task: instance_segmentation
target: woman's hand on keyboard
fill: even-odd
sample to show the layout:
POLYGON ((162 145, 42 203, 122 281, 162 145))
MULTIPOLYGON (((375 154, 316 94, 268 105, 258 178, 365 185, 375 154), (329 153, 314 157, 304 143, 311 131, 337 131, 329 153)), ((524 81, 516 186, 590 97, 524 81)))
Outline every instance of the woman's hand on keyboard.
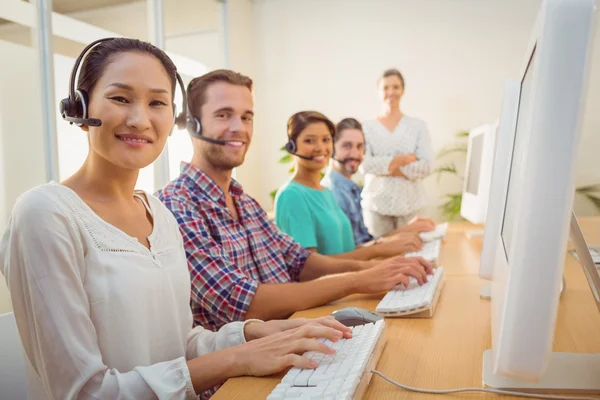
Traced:
POLYGON ((356 284, 357 292, 362 293, 376 293, 388 291, 395 286, 401 283, 408 287, 410 276, 414 277, 420 285, 427 283, 427 275, 432 274, 433 270, 432 264, 419 257, 410 257, 406 258, 401 256, 383 261, 376 266, 360 272, 356 274, 356 284))
POLYGON ((272 320, 267 322, 247 324, 244 331, 245 335, 247 341, 255 340, 264 337, 277 333, 301 327, 310 324, 323 326, 335 329, 342 332, 344 338, 350 338, 352 334, 351 328, 347 327, 336 320, 331 315, 314 319, 304 318, 299 318, 284 320, 272 320))
POLYGON ((327 339, 332 342, 336 342, 344 336, 342 331, 324 325, 320 323, 309 323, 299 327, 290 329, 248 342, 242 345, 230 348, 234 356, 234 376, 248 375, 253 376, 261 376, 273 374, 292 366, 307 369, 317 367, 316 363, 301 355, 305 352, 314 351, 326 354, 334 354, 335 350, 318 339, 327 339))

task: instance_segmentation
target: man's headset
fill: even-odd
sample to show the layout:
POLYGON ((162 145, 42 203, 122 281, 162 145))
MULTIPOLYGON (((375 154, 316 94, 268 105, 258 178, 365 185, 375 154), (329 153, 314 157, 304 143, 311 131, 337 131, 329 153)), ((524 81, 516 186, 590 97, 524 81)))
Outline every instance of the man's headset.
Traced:
MULTIPOLYGON (((94 41, 86 46, 76 60, 70 78, 69 95, 59 103, 59 107, 60 113, 63 119, 79 126, 85 125, 92 126, 102 126, 102 121, 97 118, 88 118, 88 104, 89 100, 88 95, 84 90, 75 90, 75 82, 80 65, 84 57, 90 49, 99 43, 116 39, 118 38, 104 38, 94 41)), ((180 130, 186 126, 187 116, 187 103, 185 89, 181 76, 176 71, 176 78, 183 95, 183 110, 177 117, 176 110, 176 105, 173 103, 174 122, 180 130)))
POLYGON ((224 140, 213 139, 206 136, 202 134, 202 126, 199 118, 192 116, 190 112, 189 118, 188 116, 187 121, 186 128, 190 135, 206 142, 222 146, 226 146, 228 142, 224 140))

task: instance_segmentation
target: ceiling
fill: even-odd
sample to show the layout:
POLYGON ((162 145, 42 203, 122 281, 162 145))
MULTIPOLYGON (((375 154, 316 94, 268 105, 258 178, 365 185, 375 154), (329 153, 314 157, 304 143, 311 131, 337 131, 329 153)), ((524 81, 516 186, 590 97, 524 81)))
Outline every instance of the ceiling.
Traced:
POLYGON ((141 0, 52 0, 52 10, 61 14, 65 14, 110 6, 115 5, 129 3, 141 0))
MULTIPOLYGON (((62 14, 66 14, 95 9, 116 5, 136 2, 137 1, 146 1, 144 0, 52 0, 52 11, 62 14)), ((0 25, 10 22, 0 18, 0 25)), ((31 4, 32 0, 21 0, 31 4)))

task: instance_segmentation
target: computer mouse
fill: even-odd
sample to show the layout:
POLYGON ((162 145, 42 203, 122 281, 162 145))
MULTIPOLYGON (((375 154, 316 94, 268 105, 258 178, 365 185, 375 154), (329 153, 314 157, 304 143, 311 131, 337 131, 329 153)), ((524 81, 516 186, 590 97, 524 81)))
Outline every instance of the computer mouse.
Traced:
POLYGON ((383 319, 383 317, 368 310, 362 308, 354 307, 347 307, 335 311, 331 314, 336 320, 340 322, 346 326, 350 327, 372 323, 376 322, 379 320, 383 319))

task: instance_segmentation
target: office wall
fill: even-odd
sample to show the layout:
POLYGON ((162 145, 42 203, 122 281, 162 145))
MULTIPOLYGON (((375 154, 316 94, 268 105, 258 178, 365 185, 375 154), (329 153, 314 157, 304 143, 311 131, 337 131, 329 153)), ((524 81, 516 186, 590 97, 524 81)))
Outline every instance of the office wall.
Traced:
MULTIPOLYGON (((255 118, 262 128, 255 133, 254 150, 259 147, 263 164, 257 169, 264 177, 260 191, 253 193, 265 207, 271 208, 268 192, 280 185, 288 178, 287 166, 278 165, 279 149, 285 141, 285 123, 290 114, 305 109, 318 109, 336 121, 348 115, 362 120, 375 117, 380 110, 376 89, 376 79, 385 68, 396 67, 405 75, 407 89, 401 106, 406 114, 425 119, 436 151, 453 141, 456 132, 497 120, 500 108, 503 82, 508 78, 517 78, 525 57, 525 51, 540 0, 404 0, 398 1, 376 0, 260 0, 255 3, 257 64, 256 108, 260 111, 255 118)), ((600 103, 600 40, 597 33, 584 124, 584 130, 577 166, 577 184, 600 183, 600 163, 596 161, 600 142, 600 114, 592 112, 600 103)), ((439 182, 432 176, 424 182, 433 202, 429 215, 439 216, 436 205, 443 201, 444 193, 461 191, 461 181, 449 176, 442 176, 439 182)), ((576 203, 579 213, 588 214, 596 212, 590 204, 578 197, 576 203)), ((460 169, 465 169, 460 156, 443 159, 457 162, 460 169)))
MULTIPOLYGON (((251 77, 254 81, 255 88, 257 84, 256 79, 258 75, 256 64, 258 60, 256 50, 257 41, 256 34, 256 22, 254 8, 256 2, 251 0, 228 1, 227 6, 228 27, 227 34, 229 45, 229 68, 251 77)), ((261 193, 264 181, 268 181, 270 175, 268 171, 263 170, 262 151, 258 145, 252 144, 243 165, 235 169, 235 179, 241 182, 247 192, 254 196, 261 193)), ((260 134, 267 118, 256 118, 254 122, 255 135, 260 134)), ((255 99, 255 110, 257 114, 265 115, 260 108, 255 99)))
POLYGON ((13 62, 3 64, 0 80, 1 115, 0 122, 0 140, 2 152, 1 166, 4 183, 2 189, 5 209, 0 210, 0 221, 3 227, 6 222, 12 206, 19 195, 31 187, 42 183, 46 180, 44 163, 45 159, 41 118, 41 102, 40 97, 38 63, 35 51, 30 48, 0 41, 0 54, 11 54, 13 62))
MULTIPOLYGON (((433 0, 371 1, 345 0, 261 0, 255 5, 258 67, 256 98, 262 113, 256 117, 262 121, 263 129, 256 133, 255 145, 263 151, 262 171, 271 171, 258 196, 263 205, 270 206, 269 191, 282 183, 287 177, 287 168, 277 165, 278 150, 285 141, 285 126, 287 118, 296 111, 307 109, 320 110, 335 121, 351 115, 361 120, 375 117, 380 110, 376 88, 377 77, 385 68, 396 67, 405 75, 406 89, 401 109, 408 115, 426 120, 436 151, 453 141, 454 133, 496 120, 500 109, 503 82, 507 78, 516 77, 521 66, 530 32, 539 4, 538 0, 433 0)), ((426 186, 432 198, 436 199, 451 190, 460 190, 460 181, 443 176, 438 185, 434 177, 427 179, 426 186)))
MULTIPOLYGON (((44 164, 45 157, 43 145, 43 137, 41 119, 41 102, 37 93, 40 93, 36 54, 33 49, 11 43, 0 41, 0 54, 12 54, 12 62, 3 62, 0 77, 0 173, 3 183, 0 187, 2 206, 0 210, 0 226, 4 229, 14 203, 20 194, 32 187, 44 183, 46 179, 44 164)), ((0 281, 0 314, 11 310, 4 277, 0 281)))

